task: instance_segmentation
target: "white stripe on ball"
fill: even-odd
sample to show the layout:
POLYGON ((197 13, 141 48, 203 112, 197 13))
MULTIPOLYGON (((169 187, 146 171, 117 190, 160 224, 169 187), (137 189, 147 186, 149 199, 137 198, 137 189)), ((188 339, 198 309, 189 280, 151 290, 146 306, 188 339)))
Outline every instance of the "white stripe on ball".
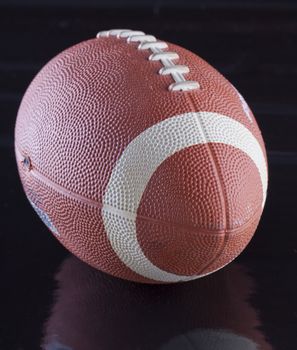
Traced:
POLYGON ((169 118, 147 129, 130 142, 115 165, 107 186, 103 201, 102 215, 106 233, 114 251, 123 263, 133 271, 142 276, 156 281, 169 282, 187 281, 203 276, 181 276, 163 270, 154 265, 144 254, 137 240, 136 225, 136 214, 141 198, 150 179, 158 167, 169 157, 175 153, 188 147, 209 142, 214 143, 222 143, 237 148, 249 156, 255 164, 259 172, 262 184, 263 194, 263 207, 266 199, 267 183, 267 168, 264 154, 256 138, 243 124, 227 116, 210 112, 190 112, 169 118))

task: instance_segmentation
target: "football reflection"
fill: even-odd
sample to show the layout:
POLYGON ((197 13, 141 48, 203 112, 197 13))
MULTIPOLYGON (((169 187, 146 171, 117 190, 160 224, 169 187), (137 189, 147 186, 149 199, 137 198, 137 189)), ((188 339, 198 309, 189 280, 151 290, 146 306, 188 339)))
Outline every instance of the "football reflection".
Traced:
POLYGON ((173 349, 186 350, 190 349, 209 350, 247 350, 272 349, 261 330, 261 324, 256 311, 249 301, 255 289, 252 279, 244 268, 235 263, 212 275, 192 282, 174 285, 146 285, 129 282, 111 277, 88 266, 73 256, 65 260, 56 276, 57 288, 54 302, 47 322, 44 328, 44 339, 42 349, 55 350, 156 349, 169 350, 173 349))

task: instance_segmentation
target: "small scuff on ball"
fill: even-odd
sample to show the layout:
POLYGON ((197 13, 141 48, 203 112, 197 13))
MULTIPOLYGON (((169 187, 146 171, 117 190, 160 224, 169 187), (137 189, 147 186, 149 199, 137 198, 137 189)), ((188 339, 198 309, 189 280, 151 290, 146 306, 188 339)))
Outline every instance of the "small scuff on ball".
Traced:
POLYGON ((26 170, 30 171, 32 169, 32 165, 31 160, 29 156, 24 156, 22 162, 21 160, 22 164, 26 170))

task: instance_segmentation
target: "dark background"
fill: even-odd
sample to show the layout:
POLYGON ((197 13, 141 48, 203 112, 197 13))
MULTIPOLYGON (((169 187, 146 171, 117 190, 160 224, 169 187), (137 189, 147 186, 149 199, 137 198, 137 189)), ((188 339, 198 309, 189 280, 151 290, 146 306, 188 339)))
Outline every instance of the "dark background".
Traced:
POLYGON ((7 1, 0 1, 0 156, 1 176, 0 283, 0 350, 38 349, 41 341, 43 325, 52 302, 55 283, 53 275, 68 254, 49 233, 30 207, 24 196, 17 173, 13 151, 14 125, 18 107, 26 88, 39 69, 51 58, 64 49, 83 40, 94 37, 99 30, 114 28, 139 29, 167 41, 171 41, 187 48, 199 55, 215 67, 233 83, 247 100, 257 119, 267 147, 269 163, 269 188, 267 202, 262 220, 254 238, 237 261, 250 268, 257 287, 252 303, 257 310, 262 323, 263 332, 275 349, 296 349, 297 317, 296 283, 297 263, 297 234, 294 222, 296 217, 297 177, 297 7, 296 1, 223 1, 77 1, 7 1))

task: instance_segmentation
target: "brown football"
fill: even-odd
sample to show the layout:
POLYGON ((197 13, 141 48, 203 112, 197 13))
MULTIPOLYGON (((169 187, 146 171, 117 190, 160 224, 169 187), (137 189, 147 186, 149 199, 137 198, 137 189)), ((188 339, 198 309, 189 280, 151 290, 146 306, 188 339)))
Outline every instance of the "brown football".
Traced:
POLYGON ((267 186, 267 164, 264 144, 254 116, 241 95, 224 77, 197 55, 176 45, 159 40, 140 31, 122 30, 98 32, 97 38, 82 42, 64 51, 54 58, 38 73, 25 94, 18 113, 15 134, 15 146, 18 168, 27 197, 38 214, 61 243, 77 256, 94 267, 121 278, 147 283, 167 283, 191 280, 214 272, 230 262, 245 248, 256 230, 265 202, 267 186))

